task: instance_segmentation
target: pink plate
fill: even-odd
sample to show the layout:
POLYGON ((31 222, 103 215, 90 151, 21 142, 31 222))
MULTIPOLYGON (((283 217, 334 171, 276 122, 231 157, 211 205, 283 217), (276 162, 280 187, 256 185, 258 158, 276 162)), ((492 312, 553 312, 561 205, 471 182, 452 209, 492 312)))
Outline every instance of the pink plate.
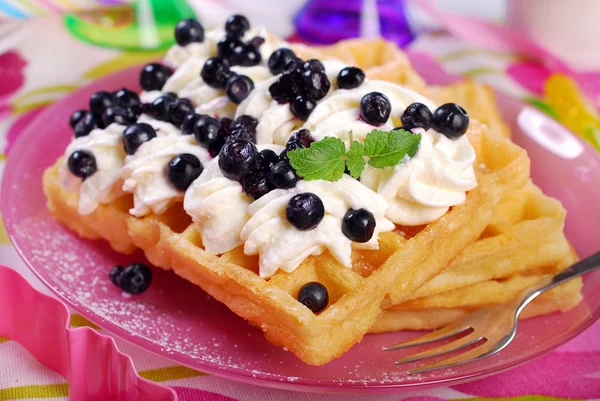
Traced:
MULTIPOLYGON (((303 364, 294 355, 268 343, 258 329, 253 328, 198 288, 171 273, 155 269, 153 283, 147 292, 139 296, 125 297, 108 281, 107 272, 113 265, 142 260, 143 255, 123 256, 112 251, 106 243, 82 240, 53 220, 46 208, 41 182, 42 172, 62 154, 73 133, 66 123, 72 110, 86 107, 88 97, 97 90, 114 90, 137 81, 138 68, 132 68, 100 80, 72 94, 46 110, 27 128, 11 152, 4 177, 1 202, 6 226, 15 245, 24 259, 41 280, 63 300, 102 328, 148 350, 195 369, 245 382, 286 389, 310 391, 377 392, 412 390, 459 383, 491 375, 531 360, 555 348, 577 335, 600 317, 600 273, 587 277, 584 288, 585 301, 570 312, 531 319, 523 322, 516 340, 500 355, 455 369, 409 377, 393 363, 402 353, 383 353, 380 347, 411 337, 414 333, 369 335, 344 356, 323 367, 314 367, 303 364)), ((580 256, 587 256, 598 248, 600 213, 597 202, 600 197, 600 158, 577 138, 542 114, 516 101, 499 96, 500 107, 514 134, 515 140, 528 151, 533 163, 533 178, 547 193, 560 199, 568 209, 567 234, 580 256)), ((445 83, 454 80, 423 57, 414 57, 417 69, 432 83, 445 83)))

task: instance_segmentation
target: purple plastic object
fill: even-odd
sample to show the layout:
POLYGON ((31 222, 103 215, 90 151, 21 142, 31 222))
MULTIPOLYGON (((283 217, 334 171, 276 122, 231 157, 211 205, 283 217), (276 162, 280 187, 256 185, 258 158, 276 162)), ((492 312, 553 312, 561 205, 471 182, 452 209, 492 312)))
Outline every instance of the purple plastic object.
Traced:
MULTIPOLYGON (((49 108, 24 131, 10 154, 4 177, 1 202, 6 225, 14 244, 33 271, 61 298, 93 322, 113 333, 148 350, 195 369, 245 382, 286 389, 307 391, 382 392, 414 391, 437 386, 457 384, 497 373, 547 353, 580 333, 600 317, 600 273, 587 276, 583 292, 585 301, 569 312, 530 319, 521 323, 518 337, 506 350, 486 360, 443 371, 407 376, 403 369, 392 364, 404 353, 382 353, 381 347, 418 335, 406 332, 367 336, 342 357, 322 367, 304 365, 294 355, 268 343, 262 334, 198 288, 171 273, 154 268, 154 280, 149 290, 142 295, 125 298, 108 280, 107 273, 111 266, 143 259, 142 255, 125 256, 115 253, 103 242, 82 240, 53 220, 46 208, 41 182, 42 171, 61 155, 73 134, 67 124, 71 111, 85 105, 90 94, 100 89, 113 90, 137 81, 138 66, 105 78, 77 91, 49 108)), ((597 202, 600 197, 600 157, 567 130, 539 129, 537 135, 525 133, 518 121, 525 104, 498 94, 499 106, 517 142, 528 150, 533 164, 533 178, 546 192, 562 200, 568 210, 567 235, 581 256, 587 256, 598 248, 600 213, 597 202), (546 148, 555 143, 571 145, 571 159, 561 156, 558 145, 551 152, 546 148)), ((414 67, 432 84, 448 83, 455 80, 428 59, 414 56, 414 67)), ((541 119, 551 125, 552 120, 540 113, 528 109, 529 119, 541 119)))
MULTIPOLYGON (((309 42, 327 44, 334 43, 341 40, 360 36, 361 14, 364 0, 313 0, 308 2, 297 14, 294 21, 298 35, 304 40, 309 42)), ((377 4, 381 34, 384 38, 404 47, 414 39, 404 12, 404 0, 379 0, 377 4)))
POLYGON ((142 400, 147 401, 174 401, 178 398, 172 389, 149 381, 138 376, 129 357, 118 350, 112 338, 102 335, 87 327, 69 329, 70 315, 66 307, 59 301, 36 290, 18 272, 0 264, 0 336, 8 337, 24 346, 39 362, 69 380, 69 399, 76 400, 103 401, 107 400, 120 401, 142 400))

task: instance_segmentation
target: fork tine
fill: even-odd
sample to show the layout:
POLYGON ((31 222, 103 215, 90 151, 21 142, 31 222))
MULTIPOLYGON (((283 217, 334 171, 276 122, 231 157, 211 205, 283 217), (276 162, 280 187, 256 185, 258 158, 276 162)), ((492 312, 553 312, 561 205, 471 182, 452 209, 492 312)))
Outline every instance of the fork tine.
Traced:
POLYGON ((463 322, 459 322, 434 331, 432 332, 407 341, 402 342, 389 346, 383 348, 384 351, 391 351, 419 345, 427 344, 436 341, 446 339, 459 334, 471 328, 469 325, 463 322))
POLYGON ((444 369, 459 366, 471 362, 485 358, 496 353, 497 348, 495 343, 486 342, 486 343, 480 345, 473 349, 461 354, 429 364, 417 368, 410 371, 409 374, 418 374, 440 369, 444 369))
POLYGON ((445 354, 463 349, 472 345, 483 339, 483 337, 473 332, 466 336, 446 344, 425 351, 410 355, 395 362, 396 365, 419 361, 427 358, 444 355, 445 354))

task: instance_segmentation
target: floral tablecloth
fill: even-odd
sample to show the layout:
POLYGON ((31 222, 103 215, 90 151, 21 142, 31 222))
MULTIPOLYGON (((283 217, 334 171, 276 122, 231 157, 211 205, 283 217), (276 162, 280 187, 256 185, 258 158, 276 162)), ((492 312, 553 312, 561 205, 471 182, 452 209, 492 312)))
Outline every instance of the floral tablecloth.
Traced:
MULTIPOLYGON (((21 21, 11 21, 0 24, 0 180, 6 158, 23 128, 40 113, 43 108, 86 83, 125 67, 160 57, 163 51, 122 50, 89 44, 98 40, 88 29, 90 25, 108 18, 113 26, 128 26, 132 17, 131 10, 123 9, 106 14, 90 13, 77 18, 52 15, 21 21)), ((288 392, 241 384, 185 368, 117 339, 118 347, 132 358, 139 373, 142 377, 174 387, 181 400, 259 400, 320 401, 353 400, 359 401, 411 399, 417 401, 433 400, 510 398, 519 399, 600 399, 600 321, 579 337, 549 354, 518 368, 480 381, 452 387, 398 395, 322 395, 288 392)), ((516 54, 502 54, 474 48, 447 34, 437 33, 420 36, 412 45, 412 49, 430 54, 441 62, 451 72, 486 81, 511 94, 546 109, 561 119, 561 110, 553 109, 544 89, 551 72, 526 62, 516 54)), ((0 400, 43 399, 66 400, 68 395, 68 385, 62 377, 41 365, 20 344, 0 337, 0 400)), ((18 270, 39 289, 44 290, 42 285, 28 270, 10 243, 0 219, 0 263, 18 270)), ((72 326, 92 325, 80 316, 75 314, 71 321, 72 326)), ((4 2, 0 0, 0 13, 7 10, 4 2)))

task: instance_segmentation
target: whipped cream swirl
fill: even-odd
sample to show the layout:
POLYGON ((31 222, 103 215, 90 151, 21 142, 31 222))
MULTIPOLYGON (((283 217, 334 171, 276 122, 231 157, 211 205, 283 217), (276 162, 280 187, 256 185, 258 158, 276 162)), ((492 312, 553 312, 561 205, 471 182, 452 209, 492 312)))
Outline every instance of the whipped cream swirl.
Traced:
POLYGON ((130 214, 141 217, 151 212, 160 214, 167 210, 170 206, 182 200, 185 193, 178 190, 170 184, 166 174, 166 170, 169 160, 178 155, 186 153, 196 156, 204 166, 209 162, 211 158, 207 150, 197 145, 193 136, 189 135, 180 135, 178 136, 164 136, 155 138, 141 145, 134 154, 126 157, 124 165, 121 170, 121 177, 123 181, 123 190, 134 195, 134 207, 130 210, 130 214))

